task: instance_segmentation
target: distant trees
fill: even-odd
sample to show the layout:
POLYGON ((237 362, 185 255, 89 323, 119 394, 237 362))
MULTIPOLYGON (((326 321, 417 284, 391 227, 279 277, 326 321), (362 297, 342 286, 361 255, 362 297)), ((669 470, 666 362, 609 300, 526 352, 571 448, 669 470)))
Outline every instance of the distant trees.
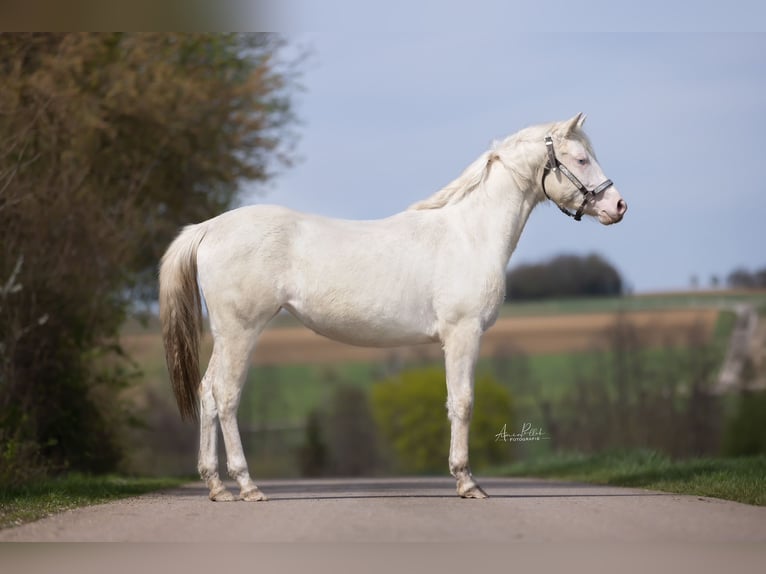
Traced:
POLYGON ((181 225, 206 219, 232 206, 243 181, 263 182, 271 177, 275 163, 284 162, 291 121, 291 70, 279 63, 280 39, 268 34, 1 33, 0 38, 0 481, 9 481, 32 468, 109 470, 120 457, 114 434, 121 410, 113 405, 116 392, 127 381, 130 364, 120 360, 117 331, 136 298, 153 298, 158 258, 181 225))
POLYGON ((540 263, 519 265, 510 270, 506 277, 506 300, 526 300, 565 297, 590 296, 612 296, 622 294, 624 286, 622 278, 618 270, 598 254, 583 256, 564 254, 540 263))
POLYGON ((727 279, 728 287, 742 289, 749 289, 766 288, 766 267, 759 270, 750 271, 743 268, 736 269, 728 275, 727 279))

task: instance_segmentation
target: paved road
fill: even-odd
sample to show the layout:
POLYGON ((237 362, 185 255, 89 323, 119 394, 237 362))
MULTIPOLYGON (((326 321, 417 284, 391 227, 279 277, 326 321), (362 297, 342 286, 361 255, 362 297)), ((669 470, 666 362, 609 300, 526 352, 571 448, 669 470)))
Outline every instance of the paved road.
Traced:
POLYGON ((481 483, 492 497, 486 500, 461 500, 454 495, 454 482, 449 478, 389 478, 381 479, 293 480, 263 481, 259 484, 271 500, 264 503, 209 503, 201 483, 121 501, 66 512, 30 524, 0 531, 0 541, 226 542, 442 542, 519 542, 579 544, 588 543, 734 544, 763 549, 766 541, 766 508, 690 496, 681 496, 640 490, 527 479, 485 479, 481 483))

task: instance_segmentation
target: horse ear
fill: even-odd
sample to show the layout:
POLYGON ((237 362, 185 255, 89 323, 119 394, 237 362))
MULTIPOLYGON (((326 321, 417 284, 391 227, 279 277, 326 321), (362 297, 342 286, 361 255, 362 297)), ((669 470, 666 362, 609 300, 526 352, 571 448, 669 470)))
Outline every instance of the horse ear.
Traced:
POLYGON ((564 138, 568 136, 577 128, 581 128, 586 118, 585 114, 579 113, 563 123, 562 130, 564 138))

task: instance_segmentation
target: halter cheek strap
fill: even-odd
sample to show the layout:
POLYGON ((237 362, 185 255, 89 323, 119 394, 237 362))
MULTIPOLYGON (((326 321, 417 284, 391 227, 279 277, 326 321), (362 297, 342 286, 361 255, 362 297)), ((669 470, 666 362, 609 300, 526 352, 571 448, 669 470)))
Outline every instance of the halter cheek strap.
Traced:
POLYGON ((588 190, 570 170, 563 164, 558 159, 555 154, 552 137, 547 135, 544 140, 546 147, 548 159, 544 168, 541 183, 544 194, 549 200, 553 201, 562 212, 576 221, 580 221, 584 212, 585 207, 590 199, 612 186, 613 182, 608 179, 601 183, 594 190, 588 190), (545 178, 551 172, 555 172, 559 169, 563 175, 583 194, 583 200, 577 211, 573 213, 553 200, 547 192, 545 185, 545 178))

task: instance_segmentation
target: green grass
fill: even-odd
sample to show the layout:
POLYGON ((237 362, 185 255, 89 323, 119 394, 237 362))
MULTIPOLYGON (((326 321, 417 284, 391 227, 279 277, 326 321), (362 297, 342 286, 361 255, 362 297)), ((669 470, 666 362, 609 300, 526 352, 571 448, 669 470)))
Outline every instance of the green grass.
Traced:
POLYGON ((681 292, 677 293, 628 295, 612 297, 588 297, 555 299, 539 301, 519 301, 507 302, 501 309, 501 316, 528 316, 607 312, 693 308, 726 308, 738 303, 750 303, 759 308, 766 306, 766 291, 703 291, 695 292, 681 292))
POLYGON ((508 476, 530 476, 571 480, 590 483, 641 488, 681 494, 720 498, 755 505, 766 506, 766 455, 738 458, 699 458, 675 461, 655 452, 638 451, 633 452, 590 455, 568 454, 551 455, 532 461, 516 463, 494 470, 493 474, 508 476))
POLYGON ((188 480, 181 478, 130 478, 115 476, 105 476, 95 477, 74 474, 64 477, 34 482, 25 486, 12 488, 0 487, 0 529, 33 521, 58 512, 79 507, 103 503, 180 485, 188 480))

